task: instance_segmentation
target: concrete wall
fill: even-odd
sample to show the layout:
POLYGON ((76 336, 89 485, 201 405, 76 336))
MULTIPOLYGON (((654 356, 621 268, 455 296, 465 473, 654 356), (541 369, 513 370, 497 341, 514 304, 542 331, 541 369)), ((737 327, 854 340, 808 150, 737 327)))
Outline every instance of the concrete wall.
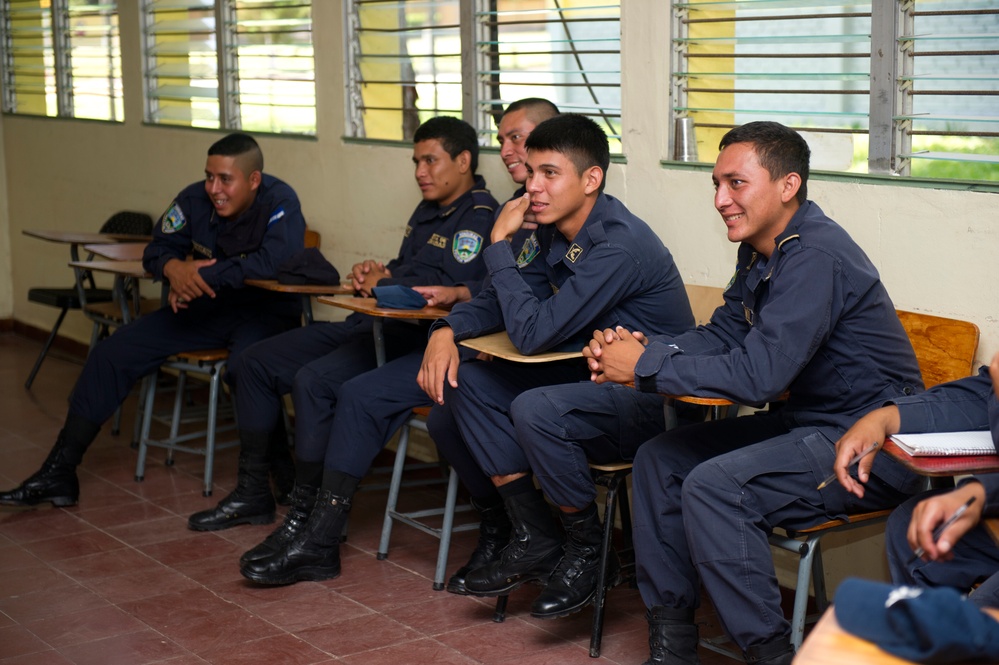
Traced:
MULTIPOLYGON (((94 230, 115 210, 131 208, 159 215, 181 187, 202 177, 205 150, 221 133, 143 125, 137 3, 121 3, 126 123, 116 124, 10 116, 2 118, 2 150, 7 194, 0 194, 0 278, 0 313, 46 330, 54 319, 53 309, 27 303, 27 289, 33 285, 69 283, 68 249, 23 236, 23 228, 94 230)), ((853 234, 878 266, 897 307, 974 321, 983 331, 978 360, 985 361, 999 350, 999 281, 992 270, 999 252, 999 226, 995 221, 996 194, 822 180, 818 176, 810 182, 811 197, 853 234)), ((362 257, 389 259, 397 250, 404 224, 419 196, 413 183, 409 147, 344 143, 343 27, 339 3, 316 2, 313 9, 318 85, 318 139, 261 137, 268 171, 287 180, 298 190, 309 224, 323 234, 323 251, 343 271, 362 257)), ((736 254, 712 205, 712 187, 707 170, 664 168, 668 107, 669 3, 625 1, 623 10, 624 150, 627 162, 610 168, 608 190, 653 225, 673 252, 687 282, 723 287, 732 273, 736 254)), ((486 154, 480 169, 501 201, 513 190, 496 154, 486 154)), ((883 571, 877 537, 848 548, 851 560, 869 560, 875 573, 883 571)), ((91 329, 79 315, 68 317, 63 332, 86 343, 91 329)), ((833 548, 827 568, 832 578, 857 568, 833 548)))

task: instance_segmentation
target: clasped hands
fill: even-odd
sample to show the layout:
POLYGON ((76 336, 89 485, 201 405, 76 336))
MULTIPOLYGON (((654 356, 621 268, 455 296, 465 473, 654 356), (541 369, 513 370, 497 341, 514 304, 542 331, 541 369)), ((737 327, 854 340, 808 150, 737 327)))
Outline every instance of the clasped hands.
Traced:
POLYGON ((622 326, 594 331, 593 337, 582 352, 591 373, 591 380, 598 384, 609 381, 622 384, 634 381, 635 368, 648 342, 644 334, 638 331, 630 331, 622 326))
POLYGON ((172 259, 163 266, 163 277, 170 283, 170 290, 168 296, 168 302, 173 312, 177 313, 180 309, 186 309, 189 302, 204 295, 214 299, 216 294, 199 273, 199 269, 216 264, 216 259, 208 259, 187 261, 178 259, 172 259))

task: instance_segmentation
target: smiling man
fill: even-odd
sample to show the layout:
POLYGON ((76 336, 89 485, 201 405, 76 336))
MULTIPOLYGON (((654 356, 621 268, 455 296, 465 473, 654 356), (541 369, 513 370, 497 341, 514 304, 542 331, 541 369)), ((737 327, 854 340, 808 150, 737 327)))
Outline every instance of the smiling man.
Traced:
MULTIPOLYGON (((546 581, 563 554, 562 536, 541 493, 534 488, 530 463, 511 417, 511 405, 525 389, 585 380, 588 368, 578 359, 538 364, 472 360, 460 363, 456 342, 505 329, 520 352, 528 355, 559 348, 578 349, 595 327, 631 323, 675 335, 691 327, 693 319, 682 280, 668 250, 650 228, 615 199, 602 193, 610 155, 605 134, 593 121, 581 115, 567 114, 548 119, 534 128, 526 140, 526 194, 507 203, 491 230, 492 245, 483 252, 492 282, 477 298, 456 306, 450 315, 434 324, 418 380, 433 401, 447 406, 458 432, 502 498, 513 526, 510 540, 499 556, 466 574, 463 591, 476 595, 500 595, 532 580, 546 581), (518 252, 534 259, 520 269, 510 241, 524 225, 527 214, 538 226, 532 242, 518 252)), ((662 401, 619 386, 621 416, 625 418, 642 404, 657 402, 661 419, 662 401)), ((594 514, 582 525, 575 514, 565 518, 568 529, 588 541, 600 524, 594 514)), ((592 594, 585 593, 571 608, 542 615, 558 616, 582 608, 592 594)), ((563 459, 576 458, 577 451, 553 451, 563 459)))
MULTIPOLYGON (((275 279, 278 266, 303 248, 305 225, 297 196, 290 186, 263 172, 263 156, 255 140, 247 134, 231 134, 210 146, 203 181, 190 185, 178 194, 154 229, 154 237, 145 251, 142 265, 157 279, 169 282, 169 305, 120 329, 93 349, 72 393, 66 422, 41 469, 12 491, 0 493, 0 505, 32 505, 47 502, 66 507, 78 502, 79 484, 75 469, 102 426, 140 378, 156 370, 169 356, 177 352, 221 347, 230 349, 230 368, 249 345, 298 325, 301 302, 294 296, 243 288, 244 279, 275 279)), ((226 379, 233 385, 237 380, 231 372, 226 379)))
POLYGON ((739 404, 762 405, 790 393, 785 405, 768 413, 691 425, 667 431, 640 446, 634 461, 634 538, 639 589, 649 610, 650 665, 697 663, 698 629, 693 619, 702 584, 708 593, 724 628, 752 664, 784 665, 794 658, 789 621, 784 618, 768 535, 775 525, 801 529, 849 514, 894 507, 919 487, 919 479, 886 456, 877 456, 863 499, 850 495, 839 484, 817 489, 836 459, 835 442, 857 418, 895 399, 923 389, 913 349, 873 264, 846 232, 806 198, 810 150, 801 135, 775 122, 755 122, 733 129, 723 137, 713 173, 715 205, 731 241, 739 243, 737 269, 709 323, 682 335, 645 337, 624 326, 597 332, 585 352, 596 382, 632 383, 642 392, 727 398, 739 404))

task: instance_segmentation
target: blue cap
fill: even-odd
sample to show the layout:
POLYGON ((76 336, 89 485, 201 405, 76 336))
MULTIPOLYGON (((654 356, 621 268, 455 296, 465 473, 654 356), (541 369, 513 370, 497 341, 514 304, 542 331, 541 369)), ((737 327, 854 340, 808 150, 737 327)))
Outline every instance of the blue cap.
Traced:
POLYGON ((372 294, 376 297, 378 307, 398 309, 421 309, 427 305, 427 301, 423 296, 413 289, 409 287, 401 285, 392 285, 388 286, 381 286, 372 288, 372 294))
POLYGON ((947 587, 935 588, 908 587, 851 578, 842 582, 837 591, 834 602, 835 617, 843 629, 878 646, 885 651, 904 659, 920 663, 949 663, 980 660, 999 662, 999 623, 955 590, 947 587))

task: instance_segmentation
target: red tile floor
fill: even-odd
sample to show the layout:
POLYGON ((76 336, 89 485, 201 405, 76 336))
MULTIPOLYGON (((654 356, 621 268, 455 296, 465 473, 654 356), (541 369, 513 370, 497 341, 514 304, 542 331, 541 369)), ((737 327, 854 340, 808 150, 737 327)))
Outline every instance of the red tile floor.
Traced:
MULTIPOLYGON (((544 621, 528 616, 533 586, 512 596, 505 623, 491 622, 493 602, 432 590, 437 541, 407 526, 395 525, 389 559, 375 559, 386 491, 363 491, 355 498, 348 540, 342 548, 343 574, 331 581, 270 588, 253 585, 238 574, 238 555, 264 538, 273 526, 245 526, 214 533, 195 533, 185 528, 188 514, 211 506, 235 485, 236 450, 221 451, 216 460, 214 497, 201 495, 202 458, 179 453, 174 467, 163 465, 163 451, 151 451, 144 483, 133 481, 136 452, 129 447, 135 400, 126 403, 122 435, 112 436, 107 425, 79 468, 82 503, 69 509, 20 510, 0 507, 0 664, 163 665, 214 664, 474 664, 556 665, 611 663, 638 665, 648 657, 645 610, 636 590, 620 586, 609 593, 601 658, 587 656, 592 609, 565 619, 544 621)), ((12 487, 38 468, 64 420, 68 393, 80 371, 80 360, 47 357, 30 393, 22 387, 40 344, 8 332, 0 335, 0 488, 12 487)), ((450 554, 450 572, 463 563, 474 546, 475 532, 456 533, 450 554)), ((435 488, 408 491, 406 500, 442 504, 444 492, 435 488)), ((720 632, 709 606, 699 612, 703 635, 720 632)), ((735 662, 702 649, 704 665, 735 662)))

